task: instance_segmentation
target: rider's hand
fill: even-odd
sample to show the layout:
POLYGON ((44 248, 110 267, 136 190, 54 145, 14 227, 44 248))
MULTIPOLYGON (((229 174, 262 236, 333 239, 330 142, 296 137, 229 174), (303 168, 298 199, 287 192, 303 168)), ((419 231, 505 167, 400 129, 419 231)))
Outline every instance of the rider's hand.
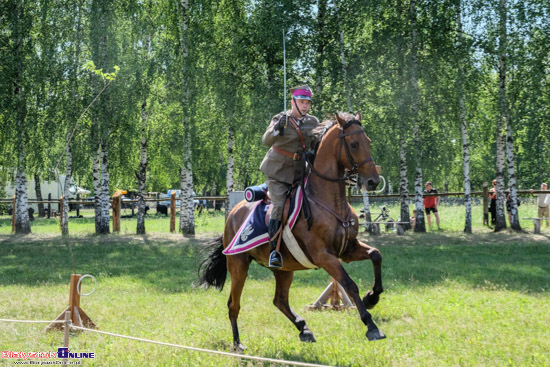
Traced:
POLYGON ((286 127, 288 117, 285 115, 284 115, 275 123, 274 128, 274 130, 279 131, 280 134, 283 135, 284 128, 286 127))

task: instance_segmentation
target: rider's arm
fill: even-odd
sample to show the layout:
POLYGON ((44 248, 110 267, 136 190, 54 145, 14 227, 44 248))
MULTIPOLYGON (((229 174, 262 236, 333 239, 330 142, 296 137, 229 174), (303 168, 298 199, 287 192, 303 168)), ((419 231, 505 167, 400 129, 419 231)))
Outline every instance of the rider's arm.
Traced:
POLYGON ((277 137, 273 135, 275 125, 279 120, 282 114, 278 114, 273 117, 271 121, 262 138, 262 143, 267 146, 271 146, 276 141, 277 137))

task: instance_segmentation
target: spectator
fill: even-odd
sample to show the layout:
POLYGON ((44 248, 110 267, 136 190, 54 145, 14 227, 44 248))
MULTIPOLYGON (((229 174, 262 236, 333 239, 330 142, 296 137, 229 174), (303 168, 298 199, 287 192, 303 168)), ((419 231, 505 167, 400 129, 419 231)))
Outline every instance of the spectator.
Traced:
POLYGON ((489 211, 491 215, 491 225, 495 225, 496 223, 496 199, 497 195, 496 190, 496 180, 495 178, 492 182, 492 187, 489 192, 489 196, 490 202, 489 207, 489 211))
MULTIPOLYGON (((440 196, 424 196, 424 205, 426 213, 428 225, 431 231, 431 217, 430 213, 434 213, 438 230, 441 230, 440 225, 440 221, 437 208, 440 200, 440 196)), ((427 181, 425 185, 426 189, 423 194, 438 194, 437 190, 433 188, 431 181, 427 181)))
MULTIPOLYGON (((549 218, 549 208, 548 206, 550 202, 550 194, 537 194, 538 217, 539 218, 549 218)), ((541 191, 547 191, 547 183, 542 183, 541 186, 541 191)), ((547 228, 549 225, 549 219, 545 219, 546 225, 547 228)), ((530 192, 533 193, 533 189, 531 189, 530 192)))

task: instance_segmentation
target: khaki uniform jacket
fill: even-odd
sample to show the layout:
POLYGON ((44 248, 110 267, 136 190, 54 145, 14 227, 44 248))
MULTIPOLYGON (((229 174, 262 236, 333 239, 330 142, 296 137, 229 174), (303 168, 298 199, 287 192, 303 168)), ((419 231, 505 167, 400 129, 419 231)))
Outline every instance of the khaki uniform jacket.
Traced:
MULTIPOLYGON (((301 160, 295 161, 291 158, 277 152, 270 148, 263 160, 261 164, 260 169, 267 177, 287 184, 291 184, 300 178, 301 170, 301 160)), ((267 129, 262 138, 263 144, 271 147, 275 146, 291 153, 300 153, 303 151, 297 131, 289 121, 284 130, 284 135, 273 136, 274 126, 284 114, 281 112, 273 117, 270 124, 267 129)), ((314 116, 306 114, 300 124, 295 119, 294 121, 299 127, 302 133, 304 140, 307 149, 313 149, 321 137, 313 133, 313 129, 319 125, 319 120, 314 116)), ((291 116, 291 111, 287 111, 287 116, 291 116)))

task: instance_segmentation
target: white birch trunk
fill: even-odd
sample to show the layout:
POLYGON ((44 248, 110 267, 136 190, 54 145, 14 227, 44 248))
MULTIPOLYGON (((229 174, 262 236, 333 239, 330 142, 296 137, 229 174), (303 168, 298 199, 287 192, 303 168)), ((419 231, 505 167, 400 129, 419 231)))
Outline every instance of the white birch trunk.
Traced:
MULTIPOLYGON (((233 119, 231 116, 231 122, 228 127, 228 144, 227 151, 228 155, 227 162, 226 188, 227 197, 226 198, 225 207, 228 208, 229 206, 229 193, 234 191, 234 156, 233 152, 234 146, 234 135, 233 126, 232 121, 233 123, 233 119)), ((228 213, 226 210, 226 217, 228 213)))
POLYGON ((513 146, 513 138, 512 134, 511 121, 508 113, 507 123, 506 146, 506 153, 508 170, 510 197, 509 196, 511 211, 510 225, 513 230, 517 231, 521 231, 521 227, 519 221, 518 202, 517 187, 517 183, 515 169, 513 146))
POLYGON ((63 236, 69 235, 68 221, 69 211, 69 194, 70 184, 72 176, 72 151, 68 140, 71 134, 67 133, 66 163, 66 167, 65 174, 66 175, 63 190, 63 194, 64 198, 62 211, 63 211, 61 223, 61 228, 63 236))
POLYGON ((146 134, 147 120, 147 116, 146 105, 147 107, 146 95, 144 98, 141 109, 141 117, 142 121, 141 134, 140 159, 139 170, 137 173, 138 183, 138 206, 137 225, 136 234, 146 234, 145 221, 145 213, 146 205, 145 200, 146 174, 148 161, 147 150, 147 138, 146 134))
POLYGON ((505 199, 504 186, 505 156, 505 129, 507 125, 507 119, 506 80, 506 63, 507 41, 507 27, 506 23, 507 19, 506 0, 499 0, 499 92, 499 117, 496 129, 496 170, 497 190, 496 213, 496 218, 495 231, 499 231, 506 228, 505 199))
POLYGON ((109 225, 110 223, 110 215, 109 211, 110 207, 109 202, 110 198, 109 191, 109 183, 108 160, 108 147, 106 141, 102 139, 100 144, 101 154, 100 152, 101 160, 101 204, 100 225, 102 234, 106 234, 110 233, 109 225))
MULTIPOLYGON (((466 114, 464 83, 465 76, 464 73, 464 60, 462 57, 459 61, 457 80, 458 84, 459 112, 461 136, 463 151, 464 192, 465 211, 465 220, 464 233, 472 233, 472 202, 470 176, 470 158, 467 123, 466 114)), ((463 47, 461 41, 462 35, 461 4, 459 0, 457 18, 458 38, 459 36, 458 47, 463 47)))
POLYGON ((92 165, 93 182, 94 192, 94 200, 95 222, 95 233, 100 235, 101 231, 101 194, 100 155, 100 148, 98 143, 97 149, 94 150, 92 165))
POLYGON ((183 162, 180 175, 181 177, 181 188, 180 221, 180 232, 186 234, 195 234, 195 228, 192 193, 193 189, 192 184, 193 179, 191 159, 192 157, 190 136, 191 134, 189 100, 189 71, 187 67, 189 52, 188 38, 189 16, 189 0, 181 0, 181 34, 182 70, 182 110, 184 117, 184 139, 183 162))
MULTIPOLYGON (((145 87, 143 91, 141 110, 141 134, 140 157, 139 171, 137 172, 138 186, 138 210, 136 234, 146 234, 145 221, 146 204, 145 201, 146 176, 148 160, 147 151, 147 123, 148 119, 147 110, 147 93, 148 87, 145 87)), ((145 37, 145 60, 147 66, 150 61, 150 43, 151 41, 149 33, 145 37)), ((151 3, 149 1, 149 8, 151 7, 151 3)), ((144 75, 147 75, 145 71, 144 75)))
MULTIPOLYGON (((399 187, 400 201, 400 215, 401 221, 408 222, 410 221, 409 206, 409 193, 408 188, 407 165, 407 159, 406 154, 404 132, 402 132, 400 139, 399 149, 400 165, 400 183, 399 187)), ((410 229, 410 224, 406 224, 404 228, 410 229)))
POLYGON ((412 91, 411 110, 413 121, 413 128, 414 148, 416 152, 415 185, 415 199, 416 219, 414 232, 426 232, 424 217, 423 195, 422 158, 422 149, 420 137, 419 114, 419 106, 418 64, 417 47, 417 17, 416 0, 410 0, 411 35, 411 81, 412 91))
POLYGON ((15 215, 15 233, 23 235, 31 233, 30 221, 29 218, 27 200, 27 181, 23 163, 24 161, 25 154, 21 145, 20 144, 19 150, 18 165, 16 175, 16 192, 15 215))

